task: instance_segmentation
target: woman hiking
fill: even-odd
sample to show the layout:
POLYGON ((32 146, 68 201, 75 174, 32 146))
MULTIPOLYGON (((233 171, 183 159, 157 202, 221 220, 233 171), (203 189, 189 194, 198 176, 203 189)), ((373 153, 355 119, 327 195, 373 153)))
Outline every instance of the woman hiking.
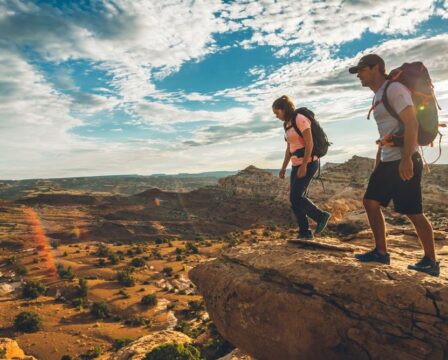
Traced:
POLYGON ((312 155, 313 149, 313 137, 311 129, 311 120, 303 114, 297 112, 293 103, 289 97, 285 95, 277 99, 273 102, 272 109, 277 118, 283 122, 287 144, 283 164, 279 173, 280 178, 284 180, 286 169, 291 159, 292 169, 290 179, 290 200, 297 222, 299 231, 298 235, 298 239, 305 240, 310 240, 314 238, 313 232, 309 228, 308 217, 315 221, 317 225, 314 233, 319 234, 324 230, 331 216, 329 212, 320 210, 311 200, 307 198, 307 189, 312 179, 319 167, 319 159, 316 155, 312 155))

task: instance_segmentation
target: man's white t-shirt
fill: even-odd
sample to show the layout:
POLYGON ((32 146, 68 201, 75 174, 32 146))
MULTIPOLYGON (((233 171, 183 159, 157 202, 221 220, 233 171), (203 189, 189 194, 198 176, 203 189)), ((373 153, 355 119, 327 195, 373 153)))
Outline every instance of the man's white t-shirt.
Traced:
MULTIPOLYGON (((374 109, 373 113, 375 118, 380 136, 380 140, 389 134, 395 134, 403 130, 404 126, 401 122, 392 116, 386 109, 383 103, 381 101, 374 109)), ((390 105, 398 115, 399 113, 409 106, 413 106, 413 103, 410 91, 402 84, 398 82, 394 82, 388 86, 387 92, 388 100, 390 105)), ((381 162, 388 162, 402 159, 403 147, 382 147, 381 152, 381 162)), ((387 79, 375 93, 374 102, 375 103, 382 100, 384 89, 388 82, 387 79)))

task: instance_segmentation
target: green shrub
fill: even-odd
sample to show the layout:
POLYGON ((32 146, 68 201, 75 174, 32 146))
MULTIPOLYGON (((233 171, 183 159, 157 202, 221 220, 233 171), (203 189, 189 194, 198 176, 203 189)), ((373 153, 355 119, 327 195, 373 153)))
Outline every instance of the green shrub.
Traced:
POLYGON ((146 354, 144 360, 200 360, 200 354, 199 350, 195 347, 188 344, 167 343, 159 346, 155 348, 151 351, 146 354))
POLYGON ((119 260, 119 258, 116 254, 112 253, 108 255, 109 264, 111 265, 115 265, 118 264, 119 260))
POLYGON ((188 252, 194 254, 198 254, 199 252, 199 250, 197 246, 190 242, 188 242, 186 246, 187 253, 188 252))
POLYGON ((77 291, 77 296, 81 298, 86 298, 88 294, 88 291, 87 280, 83 278, 79 278, 79 283, 77 291))
POLYGON ((136 268, 145 266, 146 263, 144 259, 140 258, 133 258, 130 264, 131 266, 136 267, 136 268))
POLYGON ((156 295, 153 294, 149 294, 144 296, 141 298, 141 303, 144 305, 149 306, 153 306, 157 305, 157 299, 156 295))
POLYGON ((164 272, 167 276, 171 276, 173 272, 173 268, 169 266, 163 268, 163 274, 164 272))
POLYGON ((57 264, 57 272, 59 276, 61 279, 65 279, 72 280, 74 277, 75 276, 70 266, 69 266, 66 270, 62 264, 57 264))
POLYGON ((148 326, 148 327, 152 325, 152 323, 151 319, 146 318, 142 317, 135 317, 124 320, 124 324, 127 326, 137 327, 142 326, 148 326))
POLYGON ((50 243, 50 244, 52 248, 57 249, 59 247, 60 243, 60 241, 56 239, 52 239, 50 243))
POLYGON ((28 332, 28 333, 35 332, 40 330, 42 326, 42 322, 38 314, 37 314, 33 312, 22 312, 16 316, 14 322, 14 326, 17 331, 28 332))
POLYGON ((95 347, 91 349, 86 353, 80 355, 80 359, 83 360, 89 360, 94 359, 100 356, 102 352, 100 347, 99 346, 95 346, 95 347))
POLYGON ((101 257, 108 257, 108 256, 111 252, 107 247, 106 245, 102 244, 100 244, 97 249, 95 253, 96 256, 101 257))
POLYGON ((115 351, 116 351, 128 345, 133 342, 133 340, 128 338, 122 338, 118 339, 115 339, 113 343, 113 347, 115 351))
POLYGON ((46 294, 46 293, 48 289, 49 288, 39 281, 34 281, 30 280, 32 281, 26 281, 22 289, 22 296, 25 298, 33 299, 37 298, 42 295, 46 294))
POLYGON ((135 285, 135 280, 133 276, 132 275, 130 270, 125 270, 121 271, 118 271, 117 274, 117 279, 120 284, 127 287, 131 287, 135 285))
POLYGON ((110 313, 107 303, 103 301, 98 301, 100 302, 94 302, 91 307, 90 312, 91 314, 97 318, 104 319, 108 317, 109 317, 110 313))
POLYGON ((28 269, 24 266, 22 266, 24 265, 20 266, 16 269, 16 273, 20 276, 23 276, 28 274, 28 269))

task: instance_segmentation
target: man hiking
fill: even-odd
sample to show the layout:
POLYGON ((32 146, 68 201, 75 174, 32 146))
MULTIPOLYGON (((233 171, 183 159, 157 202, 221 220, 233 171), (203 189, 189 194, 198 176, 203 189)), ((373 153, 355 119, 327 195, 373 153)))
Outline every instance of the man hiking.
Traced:
POLYGON ((384 60, 376 54, 362 56, 357 65, 349 68, 349 72, 357 75, 363 87, 369 87, 375 94, 371 109, 375 118, 380 136, 374 170, 371 174, 363 202, 375 240, 375 248, 367 253, 354 255, 360 262, 376 262, 384 264, 390 264, 390 257, 387 250, 385 221, 381 208, 388 206, 389 202, 393 199, 395 211, 405 215, 410 219, 414 226, 424 251, 424 257, 416 263, 408 266, 408 269, 419 271, 435 276, 439 275, 440 271, 439 264, 436 260, 433 230, 430 223, 423 213, 422 207, 421 179, 423 166, 421 157, 417 150, 418 123, 410 91, 402 84, 396 81, 388 85, 386 93, 388 102, 392 108, 398 115, 400 120, 396 119, 386 108, 382 101, 384 89, 388 83, 384 60), (403 146, 390 146, 389 139, 398 133, 402 134, 403 146))

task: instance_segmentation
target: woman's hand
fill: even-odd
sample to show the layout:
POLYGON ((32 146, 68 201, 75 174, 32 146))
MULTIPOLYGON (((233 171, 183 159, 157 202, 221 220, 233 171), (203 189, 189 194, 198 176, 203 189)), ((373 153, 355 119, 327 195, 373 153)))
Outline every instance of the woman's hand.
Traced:
POLYGON ((284 179, 285 177, 286 169, 284 169, 282 168, 279 173, 279 177, 280 179, 284 179))
POLYGON ((307 166, 306 164, 302 164, 299 168, 297 174, 297 176, 298 178, 302 178, 306 176, 307 170, 307 166))

